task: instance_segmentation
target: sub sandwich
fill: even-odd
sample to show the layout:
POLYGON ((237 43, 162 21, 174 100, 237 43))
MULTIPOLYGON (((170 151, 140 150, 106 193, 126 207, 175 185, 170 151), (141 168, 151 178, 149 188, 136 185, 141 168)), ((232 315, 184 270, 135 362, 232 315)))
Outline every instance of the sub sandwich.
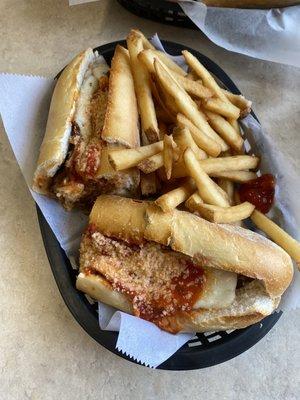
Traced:
POLYGON ((293 274, 293 266, 290 256, 281 248, 261 235, 234 225, 211 223, 196 215, 184 211, 174 210, 165 214, 155 203, 107 195, 98 196, 91 212, 88 227, 83 235, 80 251, 80 269, 76 284, 77 288, 94 299, 101 301, 125 312, 153 322, 162 329, 172 333, 183 332, 223 330, 244 328, 261 320, 276 309, 284 292, 290 284, 293 274))
POLYGON ((139 173, 137 169, 133 168, 120 173, 113 170, 108 161, 108 151, 117 148, 133 148, 139 146, 139 131, 137 107, 128 51, 121 46, 117 46, 112 61, 110 70, 103 57, 89 48, 77 56, 63 71, 57 81, 51 102, 45 135, 41 147, 33 184, 33 188, 38 192, 56 198, 68 209, 75 207, 90 208, 97 197, 101 193, 112 193, 128 196, 135 194, 139 184, 139 173))

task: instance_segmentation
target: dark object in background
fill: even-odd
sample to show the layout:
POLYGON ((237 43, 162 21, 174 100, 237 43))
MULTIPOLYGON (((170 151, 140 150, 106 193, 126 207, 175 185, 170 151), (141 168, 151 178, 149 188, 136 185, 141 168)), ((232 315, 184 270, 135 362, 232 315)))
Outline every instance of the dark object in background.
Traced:
POLYGON ((149 19, 154 21, 177 26, 181 27, 197 29, 199 28, 185 15, 180 6, 176 3, 171 2, 163 0, 119 0, 117 1, 129 11, 138 16, 149 19))
MULTIPOLYGON (((199 29, 184 13, 180 6, 175 2, 164 0, 117 0, 121 5, 134 14, 144 18, 150 19, 154 21, 186 28, 199 29)), ((216 7, 240 8, 249 9, 266 9, 286 7, 300 4, 300 0, 202 0, 207 6, 216 7)))

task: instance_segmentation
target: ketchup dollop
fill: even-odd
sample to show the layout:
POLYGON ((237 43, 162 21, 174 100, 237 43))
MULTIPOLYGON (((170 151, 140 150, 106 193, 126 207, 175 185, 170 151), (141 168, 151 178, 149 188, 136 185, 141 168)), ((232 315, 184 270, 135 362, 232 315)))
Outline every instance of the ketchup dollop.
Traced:
POLYGON ((249 181, 240 185, 239 194, 241 202, 247 201, 254 205, 258 210, 264 214, 268 213, 272 206, 274 201, 275 189, 275 184, 276 182, 274 176, 271 174, 265 174, 257 178, 249 181))

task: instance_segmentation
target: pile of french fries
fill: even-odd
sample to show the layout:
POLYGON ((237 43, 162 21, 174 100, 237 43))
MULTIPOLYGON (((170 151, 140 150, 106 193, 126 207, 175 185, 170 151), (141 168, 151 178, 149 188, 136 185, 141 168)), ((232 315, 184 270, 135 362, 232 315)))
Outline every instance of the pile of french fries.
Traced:
POLYGON ((165 213, 177 207, 188 210, 212 222, 242 224, 242 220, 251 217, 252 221, 274 241, 286 250, 296 261, 300 264, 300 244, 267 217, 255 209, 254 205, 248 202, 239 203, 237 185, 257 177, 256 171, 259 164, 259 157, 245 154, 244 141, 239 128, 238 119, 246 116, 251 110, 251 102, 242 96, 234 94, 220 87, 212 75, 193 54, 186 50, 182 53, 190 72, 185 71, 166 54, 156 49, 139 30, 131 30, 127 38, 127 43, 141 124, 141 147, 130 149, 112 149, 109 154, 109 160, 113 168, 118 171, 136 167, 141 171, 141 193, 143 197, 152 197, 165 213))

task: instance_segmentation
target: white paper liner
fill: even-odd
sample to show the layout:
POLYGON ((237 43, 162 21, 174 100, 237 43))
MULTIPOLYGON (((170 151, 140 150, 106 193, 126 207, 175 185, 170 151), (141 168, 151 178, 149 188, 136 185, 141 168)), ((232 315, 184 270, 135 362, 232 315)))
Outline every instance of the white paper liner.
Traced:
MULTIPOLYGON (((8 74, 0 74, 0 112, 7 135, 18 163, 33 197, 40 208, 61 246, 65 250, 73 265, 77 258, 80 238, 82 232, 87 223, 87 216, 79 211, 66 212, 57 202, 34 192, 30 189, 40 146, 44 133, 50 100, 54 85, 53 80, 40 77, 8 74)), ((99 303, 100 315, 99 323, 102 329, 111 330, 120 330, 117 345, 118 350, 144 364, 154 368, 166 360, 173 354, 185 343, 193 337, 195 333, 173 335, 161 330, 151 323, 124 313, 99 303)), ((288 162, 276 148, 274 144, 270 145, 268 137, 252 117, 248 116, 242 123, 248 139, 255 148, 256 153, 269 156, 263 157, 262 170, 275 174, 278 181, 277 199, 274 220, 278 222, 293 235, 297 236, 297 226, 300 222, 299 209, 296 202, 299 198, 299 178, 288 162), (285 174, 280 173, 284 170, 285 174)), ((296 273, 293 283, 285 295, 280 309, 289 310, 300 307, 300 297, 299 292, 300 282, 299 273, 296 273)), ((152 42, 157 44, 158 37, 152 42)))
POLYGON ((216 44, 228 50, 250 56, 256 58, 300 67, 300 6, 296 6, 277 9, 261 10, 208 7, 202 3, 188 0, 179 0, 178 2, 185 13, 210 40, 216 44))
POLYGON ((98 302, 99 320, 99 324, 102 329, 112 331, 119 331, 116 348, 124 354, 145 365, 150 367, 155 368, 170 357, 181 347, 195 336, 195 333, 183 333, 175 335, 169 333, 161 330, 157 326, 152 323, 130 315, 98 302))

